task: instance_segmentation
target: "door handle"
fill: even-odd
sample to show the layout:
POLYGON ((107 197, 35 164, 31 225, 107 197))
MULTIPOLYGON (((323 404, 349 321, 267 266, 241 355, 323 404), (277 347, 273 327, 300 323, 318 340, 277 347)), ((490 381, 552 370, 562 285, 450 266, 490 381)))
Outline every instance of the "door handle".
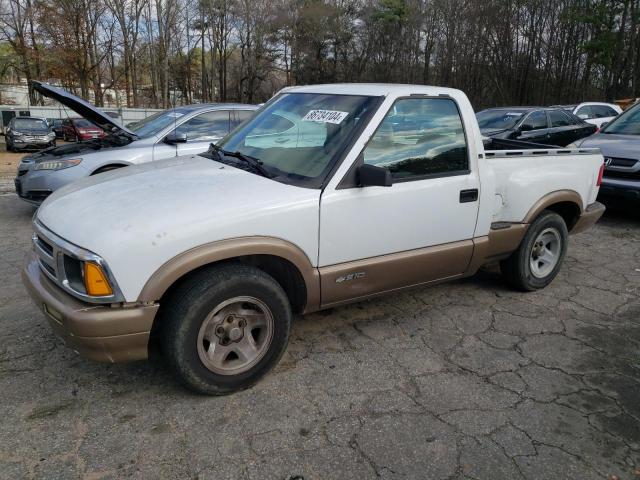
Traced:
POLYGON ((464 190, 460 191, 460 203, 468 203, 475 202, 478 200, 478 196, 479 192, 478 189, 467 189, 469 190, 464 190))

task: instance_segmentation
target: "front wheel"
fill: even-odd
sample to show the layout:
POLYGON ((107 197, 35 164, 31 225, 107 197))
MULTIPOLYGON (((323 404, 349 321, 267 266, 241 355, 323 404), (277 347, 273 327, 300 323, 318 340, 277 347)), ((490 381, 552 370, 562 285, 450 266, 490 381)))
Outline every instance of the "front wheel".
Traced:
POLYGON ((544 288, 551 283, 557 275, 562 264, 567 250, 568 232, 566 224, 562 217, 553 211, 544 211, 530 226, 518 249, 507 259, 501 262, 500 266, 503 275, 509 284, 515 288, 525 291, 532 291, 544 288))
POLYGON ((171 368, 183 384, 196 392, 213 395, 224 395, 250 387, 270 371, 278 362, 287 347, 291 322, 291 309, 287 296, 279 284, 270 276, 259 269, 237 264, 228 264, 202 270, 186 280, 166 301, 165 308, 160 317, 161 327, 160 336, 161 346, 171 368))

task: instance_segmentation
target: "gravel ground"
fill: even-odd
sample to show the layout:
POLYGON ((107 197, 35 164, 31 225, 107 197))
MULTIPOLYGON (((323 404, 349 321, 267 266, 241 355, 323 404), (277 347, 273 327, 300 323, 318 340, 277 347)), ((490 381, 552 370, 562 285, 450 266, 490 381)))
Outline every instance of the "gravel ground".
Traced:
POLYGON ((611 212, 591 231, 572 238, 564 268, 556 281, 544 291, 526 295, 508 290, 493 269, 470 279, 396 295, 297 319, 288 351, 277 369, 253 389, 232 396, 211 398, 193 395, 179 388, 160 363, 142 362, 125 365, 96 364, 78 357, 55 337, 23 289, 18 273, 29 244, 32 209, 13 195, 0 196, 0 419, 0 478, 141 478, 280 479, 385 478, 580 479, 640 479, 640 217, 611 212))

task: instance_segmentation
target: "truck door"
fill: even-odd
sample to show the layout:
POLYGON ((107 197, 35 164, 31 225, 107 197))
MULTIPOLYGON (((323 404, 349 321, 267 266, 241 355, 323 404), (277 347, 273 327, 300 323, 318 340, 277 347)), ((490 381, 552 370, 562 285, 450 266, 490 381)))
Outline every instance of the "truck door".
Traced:
POLYGON ((356 163, 374 165, 388 170, 393 180, 392 187, 370 186, 360 188, 352 173, 356 166, 330 191, 326 188, 321 199, 319 259, 323 305, 328 305, 401 287, 459 275, 468 267, 473 250, 473 238, 478 212, 479 175, 471 167, 465 131, 455 100, 449 98, 411 97, 397 100, 368 142, 356 163))

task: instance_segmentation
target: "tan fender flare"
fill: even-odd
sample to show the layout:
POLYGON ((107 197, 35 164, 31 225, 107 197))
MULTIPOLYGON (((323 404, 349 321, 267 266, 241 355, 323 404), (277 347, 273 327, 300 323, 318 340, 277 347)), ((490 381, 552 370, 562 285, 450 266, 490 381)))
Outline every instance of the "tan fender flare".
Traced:
POLYGON ((583 211, 583 202, 581 196, 576 191, 570 190, 559 190, 546 195, 536 202, 526 215, 522 222, 522 223, 529 224, 539 216, 541 212, 555 204, 562 203, 574 203, 579 210, 579 216, 583 211))
POLYGON ((281 258, 288 261, 297 268, 305 282, 307 298, 305 311, 313 311, 319 309, 320 299, 320 283, 318 270, 314 267, 306 254, 298 247, 291 243, 281 239, 269 237, 256 236, 231 239, 214 242, 197 247, 180 254, 163 264, 148 280, 142 290, 138 299, 139 303, 157 302, 163 295, 178 279, 200 267, 217 262, 250 255, 267 255, 281 258))

